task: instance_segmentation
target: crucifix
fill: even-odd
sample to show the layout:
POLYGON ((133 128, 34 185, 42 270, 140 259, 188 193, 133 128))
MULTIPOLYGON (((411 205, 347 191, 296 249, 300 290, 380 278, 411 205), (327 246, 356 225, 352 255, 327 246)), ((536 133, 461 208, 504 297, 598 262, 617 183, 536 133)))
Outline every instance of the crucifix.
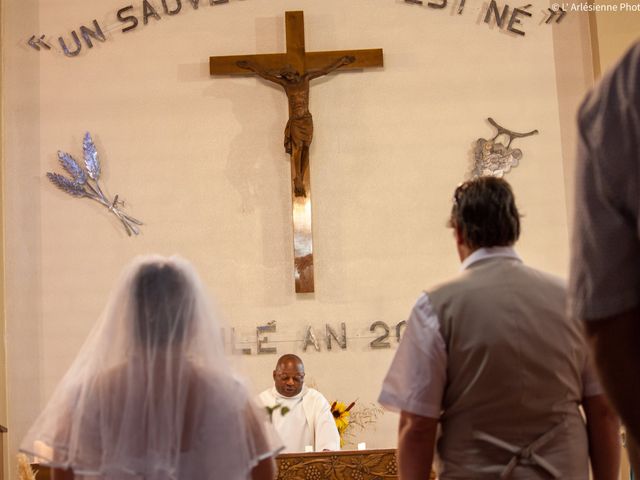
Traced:
POLYGON ((285 14, 286 34, 286 52, 273 54, 239 55, 210 57, 210 75, 242 75, 255 74, 282 87, 287 97, 289 110, 289 118, 285 129, 284 144, 286 153, 290 154, 291 162, 292 196, 292 213, 294 240, 294 264, 295 292, 300 293, 314 292, 312 230, 311 225, 311 200, 309 167, 309 150, 313 133, 312 117, 309 111, 309 81, 339 69, 360 69, 366 67, 383 67, 383 49, 346 50, 336 51, 306 52, 305 47, 303 11, 289 11, 285 14))

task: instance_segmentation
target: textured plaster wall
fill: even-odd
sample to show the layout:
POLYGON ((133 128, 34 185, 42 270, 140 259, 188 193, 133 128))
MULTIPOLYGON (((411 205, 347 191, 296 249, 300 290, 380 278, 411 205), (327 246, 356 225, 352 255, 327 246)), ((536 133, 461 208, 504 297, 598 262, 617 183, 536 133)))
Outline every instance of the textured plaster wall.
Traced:
MULTIPOLYGON (((252 347, 253 354, 243 359, 256 391, 267 388, 277 355, 256 355, 255 327, 275 320, 278 332, 268 335, 279 353, 294 352, 304 356, 308 380, 329 398, 373 404, 395 348, 372 350, 370 324, 380 320, 392 327, 405 318, 421 290, 457 271, 458 263, 450 230, 445 228, 452 192, 469 170, 474 140, 494 136, 487 116, 518 132, 538 128, 541 134, 514 142, 525 153, 520 165, 508 175, 524 217, 519 252, 530 264, 565 276, 568 257, 562 130, 569 120, 561 120, 557 86, 564 82, 556 67, 553 27, 543 24, 545 4, 533 3, 531 19, 524 19, 524 38, 482 23, 486 3, 467 2, 463 15, 456 15, 457 2, 439 10, 398 1, 231 0, 228 4, 193 9, 187 0, 177 16, 165 16, 160 2, 153 3, 162 18, 142 25, 142 2, 131 3, 141 25, 123 34, 115 12, 128 3, 109 0, 99 2, 26 0, 4 4, 4 164, 8 421, 12 452, 74 357, 101 310, 120 269, 137 253, 182 254, 197 266, 222 315, 235 327, 239 347, 252 347), (316 294, 298 296, 293 292, 289 165, 281 143, 287 112, 283 91, 257 78, 209 78, 208 56, 284 51, 284 10, 304 10, 307 51, 384 47, 385 68, 330 75, 313 83, 310 102, 316 128, 311 153, 316 284, 316 294), (146 222, 141 237, 129 239, 115 219, 97 204, 65 195, 51 186, 43 173, 58 169, 56 151, 62 149, 80 158, 82 134, 92 132, 103 162, 104 190, 125 200, 129 212, 146 222), (95 19, 105 28, 108 39, 70 59, 60 52, 57 36, 71 43, 71 32, 95 19), (322 338, 326 322, 336 329, 345 321, 349 348, 327 350, 322 338), (37 52, 24 43, 33 35, 45 33, 55 49, 37 52), (301 350, 306 327, 313 326, 322 350, 301 350)), ((356 439, 373 448, 395 446, 397 417, 388 413, 356 439)), ((568 50, 581 47, 580 40, 560 38, 568 50)))

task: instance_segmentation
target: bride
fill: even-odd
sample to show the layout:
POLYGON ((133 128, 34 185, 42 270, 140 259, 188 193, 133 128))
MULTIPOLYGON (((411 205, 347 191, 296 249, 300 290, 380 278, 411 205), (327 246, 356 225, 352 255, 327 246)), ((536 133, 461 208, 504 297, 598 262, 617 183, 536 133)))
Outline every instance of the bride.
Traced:
POLYGON ((188 262, 178 257, 147 256, 138 258, 126 269, 105 310, 50 400, 21 445, 21 450, 34 456, 40 464, 52 467, 55 479, 90 478, 104 480, 197 480, 215 479, 236 480, 272 480, 275 476, 274 457, 280 449, 280 443, 262 409, 254 404, 246 387, 233 371, 224 351, 220 320, 212 314, 196 272, 188 262))

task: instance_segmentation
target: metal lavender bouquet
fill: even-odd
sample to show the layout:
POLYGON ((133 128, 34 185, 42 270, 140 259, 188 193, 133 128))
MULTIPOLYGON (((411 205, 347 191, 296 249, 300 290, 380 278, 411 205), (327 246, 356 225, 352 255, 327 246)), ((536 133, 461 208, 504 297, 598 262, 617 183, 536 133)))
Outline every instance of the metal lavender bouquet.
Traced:
POLYGON ((144 223, 122 212, 120 208, 124 206, 124 202, 118 200, 118 194, 114 197, 113 201, 109 200, 102 191, 99 184, 99 180, 101 172, 101 167, 96 148, 88 131, 83 138, 83 155, 85 167, 84 170, 71 155, 65 152, 58 151, 58 157, 61 165, 71 175, 72 180, 58 173, 47 172, 47 176, 52 183, 60 189, 73 196, 89 198, 103 205, 120 220, 129 236, 140 233, 139 226, 144 223))

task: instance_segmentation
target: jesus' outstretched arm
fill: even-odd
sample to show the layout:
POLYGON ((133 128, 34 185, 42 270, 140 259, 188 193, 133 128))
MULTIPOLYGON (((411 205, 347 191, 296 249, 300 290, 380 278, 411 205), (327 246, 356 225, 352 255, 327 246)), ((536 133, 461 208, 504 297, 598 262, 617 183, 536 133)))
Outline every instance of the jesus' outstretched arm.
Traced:
POLYGON ((278 76, 274 74, 270 71, 263 68, 255 62, 247 61, 239 61, 235 63, 239 67, 253 72, 266 80, 271 81, 280 85, 284 86, 285 82, 278 76))
POLYGON ((307 74, 307 78, 310 80, 323 76, 345 65, 352 64, 355 60, 355 56, 343 56, 338 59, 325 67, 319 70, 311 72, 307 74))

